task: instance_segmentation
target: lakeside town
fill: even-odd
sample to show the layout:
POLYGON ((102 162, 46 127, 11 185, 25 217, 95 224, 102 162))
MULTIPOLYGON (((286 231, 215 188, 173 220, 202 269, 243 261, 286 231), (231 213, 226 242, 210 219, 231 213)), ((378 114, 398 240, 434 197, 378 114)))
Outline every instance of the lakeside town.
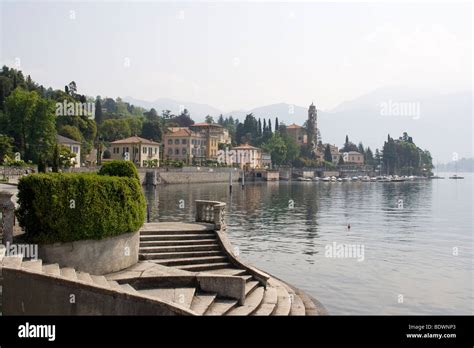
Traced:
POLYGON ((230 168, 240 169, 249 181, 255 180, 348 181, 398 181, 432 177, 433 164, 429 151, 420 149, 406 131, 398 138, 389 136, 381 148, 373 150, 359 142, 357 146, 346 134, 343 146, 323 142, 316 107, 313 103, 308 107, 306 123, 299 125, 294 123, 287 125, 275 118, 258 118, 249 113, 242 122, 230 116, 206 117, 204 122, 194 122, 185 106, 179 115, 174 115, 168 110, 162 110, 160 116, 155 109, 146 110, 118 99, 96 97, 92 98, 79 93, 75 82, 70 82, 62 91, 43 87, 18 70, 4 66, 0 74, 0 156, 4 181, 15 174, 31 171, 46 172, 97 170, 101 164, 114 160, 129 160, 139 169, 168 169, 189 168, 195 170, 230 168))

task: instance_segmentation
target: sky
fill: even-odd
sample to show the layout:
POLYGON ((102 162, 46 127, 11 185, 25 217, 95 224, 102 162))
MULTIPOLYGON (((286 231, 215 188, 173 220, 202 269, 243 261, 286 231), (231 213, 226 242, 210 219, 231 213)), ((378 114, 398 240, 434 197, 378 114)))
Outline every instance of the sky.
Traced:
POLYGON ((319 108, 325 110, 381 87, 395 85, 435 89, 439 92, 447 93, 472 89, 472 8, 470 3, 448 1, 443 3, 350 3, 304 2, 300 3, 240 2, 96 2, 50 1, 24 2, 2 1, 0 5, 1 32, 0 63, 19 68, 45 86, 60 88, 72 80, 76 81, 79 93, 114 97, 127 96, 150 101, 161 97, 208 104, 227 112, 283 102, 305 106, 314 101, 319 108))

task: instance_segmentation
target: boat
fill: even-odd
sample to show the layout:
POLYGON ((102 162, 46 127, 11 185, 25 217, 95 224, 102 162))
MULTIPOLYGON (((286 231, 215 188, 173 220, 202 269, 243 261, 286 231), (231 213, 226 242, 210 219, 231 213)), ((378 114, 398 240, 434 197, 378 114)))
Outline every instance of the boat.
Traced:
POLYGON ((456 174, 448 178, 451 179, 464 179, 464 177, 460 176, 459 176, 456 174))
POLYGON ((342 178, 338 178, 337 180, 338 182, 342 182, 344 180, 342 178))
POLYGON ((325 177, 321 180, 324 182, 329 182, 331 180, 330 177, 325 177))
POLYGON ((310 178, 300 177, 296 180, 300 181, 309 182, 307 181, 312 181, 310 178))
POLYGON ((359 177, 355 176, 353 177, 352 178, 353 181, 358 181, 359 179, 359 177))

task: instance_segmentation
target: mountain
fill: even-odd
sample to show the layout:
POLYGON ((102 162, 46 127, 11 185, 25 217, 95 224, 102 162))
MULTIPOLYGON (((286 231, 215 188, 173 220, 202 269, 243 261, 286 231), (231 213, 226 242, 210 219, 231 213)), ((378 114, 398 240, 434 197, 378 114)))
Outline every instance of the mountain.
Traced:
POLYGON ((153 101, 147 101, 136 99, 132 97, 126 97, 122 99, 128 103, 148 109, 154 108, 160 115, 163 110, 170 110, 174 114, 178 114, 185 108, 189 111, 193 119, 199 121, 204 120, 205 116, 210 115, 215 117, 223 113, 221 110, 205 104, 195 103, 191 102, 179 101, 167 98, 159 98, 153 101))
MULTIPOLYGON (((350 140, 356 144, 362 141, 365 147, 370 146, 372 150, 381 149, 388 134, 396 138, 407 132, 418 146, 431 152, 434 159, 433 163, 451 161, 455 153, 460 158, 473 156, 472 139, 472 91, 444 94, 439 93, 432 89, 421 89, 396 86, 380 88, 351 100, 343 102, 331 110, 323 111, 319 110, 317 102, 315 104, 318 109, 318 125, 323 141, 342 146, 346 133, 350 140)), ((153 102, 147 102, 127 97, 125 101, 147 108, 153 107, 160 113, 164 108, 179 114, 180 105, 184 105, 190 112, 193 119, 197 122, 203 121, 205 116, 209 114, 216 119, 221 113, 225 116, 231 115, 242 122, 247 114, 251 113, 257 118, 277 118, 287 125, 294 123, 303 125, 307 118, 307 112, 310 102, 306 107, 284 103, 273 104, 254 108, 250 110, 238 110, 226 113, 209 105, 178 101, 164 98, 157 99, 153 102)))
POLYGON ((428 90, 392 87, 379 89, 348 102, 344 102, 332 110, 318 114, 319 118, 318 126, 321 130, 323 141, 340 145, 344 142, 344 138, 347 133, 351 141, 357 143, 361 141, 372 148, 381 148, 389 133, 394 138, 400 137, 405 130, 419 147, 430 150, 433 157, 441 162, 451 161, 455 152, 459 158, 472 156, 472 91, 468 91, 449 94, 441 94, 428 90), (404 115, 400 112, 405 107, 404 115))

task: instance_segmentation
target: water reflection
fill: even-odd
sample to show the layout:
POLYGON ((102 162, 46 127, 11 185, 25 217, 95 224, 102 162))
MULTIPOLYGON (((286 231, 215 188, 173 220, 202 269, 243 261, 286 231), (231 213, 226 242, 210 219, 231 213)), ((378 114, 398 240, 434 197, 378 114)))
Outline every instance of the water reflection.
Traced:
POLYGON ((328 183, 292 182, 248 183, 244 190, 235 184, 231 196, 227 184, 173 185, 147 189, 146 196, 151 208, 151 216, 154 221, 192 221, 194 217, 194 200, 205 199, 227 202, 227 220, 229 237, 234 245, 239 247, 242 257, 258 266, 299 286, 323 302, 333 314, 447 314, 472 313, 472 219, 472 179, 460 183, 453 181, 429 181, 398 183, 328 183), (325 246, 334 242, 365 245, 365 258, 363 262, 325 257, 325 246), (463 253, 453 258, 452 249, 457 245, 463 253), (407 300, 402 306, 397 301, 397 297, 401 292, 407 300), (402 208, 398 207, 399 199, 404 203, 402 208))

